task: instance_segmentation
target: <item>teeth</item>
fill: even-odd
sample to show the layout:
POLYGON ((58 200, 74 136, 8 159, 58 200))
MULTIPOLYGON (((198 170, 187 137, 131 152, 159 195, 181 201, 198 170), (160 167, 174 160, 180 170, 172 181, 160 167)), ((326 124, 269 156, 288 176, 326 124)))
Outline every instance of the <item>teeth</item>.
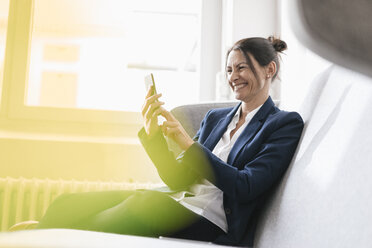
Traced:
POLYGON ((247 85, 245 84, 241 84, 234 86, 235 89, 239 89, 244 87, 247 85))

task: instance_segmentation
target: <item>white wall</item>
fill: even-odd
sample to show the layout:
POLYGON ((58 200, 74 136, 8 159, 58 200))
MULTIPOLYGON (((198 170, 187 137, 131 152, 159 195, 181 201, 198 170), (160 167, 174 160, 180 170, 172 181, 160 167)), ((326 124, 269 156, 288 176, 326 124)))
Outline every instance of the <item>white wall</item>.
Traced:
POLYGON ((226 22, 230 24, 224 32, 226 46, 231 46, 236 41, 243 38, 258 36, 261 37, 267 37, 271 35, 279 33, 280 23, 278 11, 279 9, 277 0, 262 0, 258 1, 254 0, 226 0, 225 5, 228 10, 226 18, 226 22))

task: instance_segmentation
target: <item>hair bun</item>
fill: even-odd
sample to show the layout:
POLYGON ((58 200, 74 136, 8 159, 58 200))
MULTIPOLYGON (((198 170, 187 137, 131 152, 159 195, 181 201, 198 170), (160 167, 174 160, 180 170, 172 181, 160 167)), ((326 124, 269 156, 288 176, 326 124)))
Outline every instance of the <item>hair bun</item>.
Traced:
POLYGON ((274 48, 277 52, 281 52, 287 49, 287 45, 286 42, 283 41, 279 39, 274 37, 275 36, 272 36, 268 37, 269 42, 270 41, 274 48))

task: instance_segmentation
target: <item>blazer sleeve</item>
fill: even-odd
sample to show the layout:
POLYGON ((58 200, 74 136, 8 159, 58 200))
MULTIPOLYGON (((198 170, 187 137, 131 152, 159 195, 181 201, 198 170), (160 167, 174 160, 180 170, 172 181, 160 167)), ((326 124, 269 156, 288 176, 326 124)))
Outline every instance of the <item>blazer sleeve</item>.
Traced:
POLYGON ((156 168, 160 177, 166 185, 173 190, 177 190, 185 188, 192 184, 197 180, 200 179, 200 175, 190 168, 184 163, 180 159, 176 159, 173 153, 168 149, 168 145, 161 131, 160 130, 151 138, 148 137, 143 127, 139 132, 138 136, 146 152, 149 156, 156 168))
MULTIPOLYGON (((267 190, 282 176, 289 164, 297 147, 304 125, 302 119, 298 113, 280 111, 286 115, 278 117, 270 129, 268 137, 263 140, 255 156, 247 162, 241 170, 223 161, 213 154, 210 150, 199 143, 195 142, 183 155, 183 162, 189 166, 202 177, 207 179, 212 182, 228 196, 233 199, 239 202, 244 203, 248 202, 260 195, 267 190)), ((243 154, 238 156, 245 156, 243 154)))

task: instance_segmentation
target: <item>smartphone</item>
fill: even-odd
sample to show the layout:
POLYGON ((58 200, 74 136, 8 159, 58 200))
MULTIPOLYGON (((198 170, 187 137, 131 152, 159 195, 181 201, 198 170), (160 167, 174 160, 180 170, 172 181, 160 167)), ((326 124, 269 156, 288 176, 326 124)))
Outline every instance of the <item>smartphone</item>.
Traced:
MULTIPOLYGON (((153 86, 151 95, 153 95, 157 94, 155 83, 154 77, 152 73, 148 74, 150 75, 145 76, 144 80, 145 82, 146 91, 148 91, 151 86, 153 86)), ((161 125, 165 120, 166 119, 162 116, 158 116, 158 124, 161 125)), ((157 99, 156 101, 158 101, 157 99)))
POLYGON ((154 95, 157 94, 156 88, 155 85, 154 77, 152 73, 148 74, 150 75, 145 76, 145 80, 144 78, 146 90, 147 92, 152 85, 153 87, 152 94, 150 95, 154 95))

